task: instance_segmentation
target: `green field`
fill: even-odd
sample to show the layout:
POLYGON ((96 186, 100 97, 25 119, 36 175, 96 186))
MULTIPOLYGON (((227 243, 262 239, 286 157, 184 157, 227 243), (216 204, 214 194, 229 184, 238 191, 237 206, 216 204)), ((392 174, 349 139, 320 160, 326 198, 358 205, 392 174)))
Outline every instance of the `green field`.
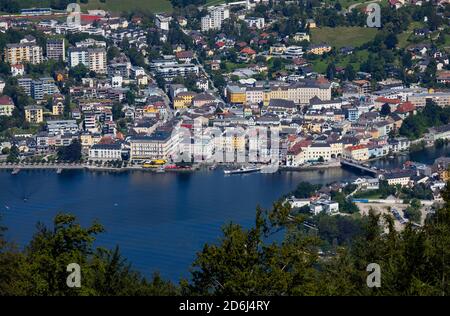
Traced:
POLYGON ((363 44, 368 42, 374 38, 377 32, 376 28, 352 27, 338 27, 334 28, 326 27, 316 28, 311 30, 312 35, 311 38, 312 43, 317 44, 324 42, 334 47, 339 48, 346 46, 350 46, 357 47, 363 44))

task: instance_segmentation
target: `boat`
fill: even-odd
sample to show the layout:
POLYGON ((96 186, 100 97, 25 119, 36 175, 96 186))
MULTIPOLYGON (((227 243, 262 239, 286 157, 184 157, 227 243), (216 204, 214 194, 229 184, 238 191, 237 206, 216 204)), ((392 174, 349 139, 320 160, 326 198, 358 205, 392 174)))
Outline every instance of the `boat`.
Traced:
POLYGON ((237 174, 250 173, 259 171, 262 169, 259 167, 240 167, 242 168, 231 170, 224 170, 224 174, 237 174))
POLYGON ((19 168, 15 168, 11 173, 13 175, 17 175, 20 171, 20 169, 19 168))
POLYGON ((164 167, 163 168, 162 166, 155 171, 158 173, 164 173, 165 171, 164 167))

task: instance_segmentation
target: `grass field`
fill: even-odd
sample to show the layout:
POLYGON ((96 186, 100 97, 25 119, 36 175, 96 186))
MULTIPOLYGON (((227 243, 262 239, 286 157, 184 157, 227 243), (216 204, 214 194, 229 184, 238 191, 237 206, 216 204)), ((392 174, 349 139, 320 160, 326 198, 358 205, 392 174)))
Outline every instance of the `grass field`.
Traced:
POLYGON ((334 47, 339 48, 346 46, 350 46, 357 47, 363 44, 368 42, 374 38, 377 32, 376 28, 350 27, 338 27, 334 28, 326 27, 321 28, 311 29, 312 35, 312 43, 316 44, 324 42, 334 47))

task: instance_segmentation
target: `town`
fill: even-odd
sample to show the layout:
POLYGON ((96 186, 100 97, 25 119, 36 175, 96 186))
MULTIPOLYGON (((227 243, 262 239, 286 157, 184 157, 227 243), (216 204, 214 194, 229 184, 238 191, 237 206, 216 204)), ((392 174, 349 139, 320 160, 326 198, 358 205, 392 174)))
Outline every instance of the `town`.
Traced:
MULTIPOLYGON (((322 4, 312 1, 245 0, 214 5, 180 5, 171 13, 136 13, 117 15, 99 9, 71 12, 49 8, 22 8, 0 17, 2 60, 0 64, 0 167, 17 173, 23 168, 62 169, 189 171, 204 167, 214 168, 221 164, 232 168, 271 165, 281 170, 343 167, 354 168, 371 175, 372 179, 362 178, 354 185, 365 190, 380 190, 379 181, 386 181, 388 186, 413 187, 424 184, 439 198, 439 191, 448 179, 448 160, 439 159, 431 166, 406 165, 396 170, 378 170, 367 163, 375 159, 396 157, 421 148, 446 145, 450 136, 450 37, 449 30, 450 8, 448 1, 387 1, 383 5, 384 26, 378 30, 365 25, 368 12, 362 3, 344 9, 339 2, 322 4), (368 36, 363 43, 356 40, 338 41, 360 31, 368 36), (344 32, 326 41, 327 33, 339 28, 344 32), (396 28, 403 32, 397 36, 396 28)), ((297 207, 310 206, 314 214, 322 210, 335 214, 340 208, 328 200, 313 203, 295 198, 290 202, 297 207)))

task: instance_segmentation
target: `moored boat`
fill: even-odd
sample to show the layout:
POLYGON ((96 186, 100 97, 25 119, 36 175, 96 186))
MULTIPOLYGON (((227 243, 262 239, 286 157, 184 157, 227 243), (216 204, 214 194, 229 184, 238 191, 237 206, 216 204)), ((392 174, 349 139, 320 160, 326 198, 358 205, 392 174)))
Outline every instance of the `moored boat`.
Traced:
POLYGON ((259 167, 240 167, 242 168, 231 170, 224 170, 224 174, 237 174, 250 173, 259 171, 262 169, 259 167))

